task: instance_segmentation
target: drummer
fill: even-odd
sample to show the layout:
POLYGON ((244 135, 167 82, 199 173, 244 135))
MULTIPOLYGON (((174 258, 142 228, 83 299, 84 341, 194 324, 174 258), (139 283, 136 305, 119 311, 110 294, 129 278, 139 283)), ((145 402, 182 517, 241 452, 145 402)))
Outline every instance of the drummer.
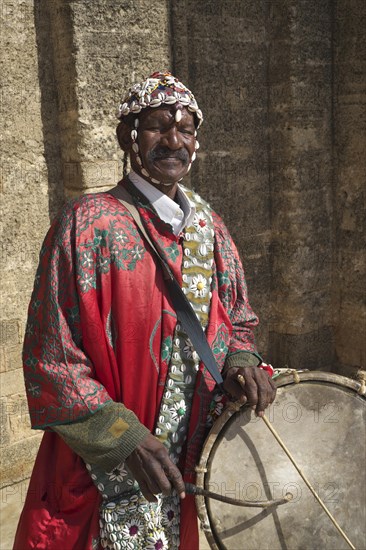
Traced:
MULTIPOLYGON (((223 400, 172 309, 162 269, 125 207, 112 194, 88 194, 67 204, 50 229, 42 249, 41 261, 29 310, 28 326, 24 347, 24 368, 33 428, 46 429, 14 545, 23 550, 37 545, 50 549, 134 548, 199 548, 194 498, 186 495, 184 481, 194 481, 194 470, 206 432, 207 418, 214 419, 223 409, 223 400), (119 507, 115 516, 107 511, 119 507)), ((131 169, 119 184, 130 193, 153 243, 157 246, 181 285, 202 326, 224 377, 224 388, 233 398, 251 406, 259 417, 276 396, 270 367, 262 362, 254 343, 253 330, 259 322, 248 301, 244 272, 236 248, 222 220, 203 199, 180 183, 191 167, 199 147, 197 134, 204 118, 191 91, 169 72, 158 72, 131 87, 119 106, 117 136, 126 160, 129 156, 131 169)))

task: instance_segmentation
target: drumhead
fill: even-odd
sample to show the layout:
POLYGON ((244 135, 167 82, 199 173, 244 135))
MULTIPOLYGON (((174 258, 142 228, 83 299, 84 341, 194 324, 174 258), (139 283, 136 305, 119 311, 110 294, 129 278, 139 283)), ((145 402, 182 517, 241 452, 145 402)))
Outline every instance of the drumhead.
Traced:
MULTIPOLYGON (((226 410, 215 423, 206 441, 197 470, 197 485, 213 492, 243 500, 271 500, 280 498, 290 492, 293 496, 292 501, 286 504, 265 509, 239 507, 198 496, 196 502, 202 527, 212 548, 235 550, 307 550, 311 549, 341 550, 349 547, 318 503, 264 422, 245 406, 238 411, 226 410)), ((360 383, 331 373, 307 372, 298 374, 296 384, 292 375, 279 377, 276 400, 266 412, 266 416, 279 434, 299 466, 357 550, 365 547, 366 504, 365 499, 365 398, 357 393, 360 383)))

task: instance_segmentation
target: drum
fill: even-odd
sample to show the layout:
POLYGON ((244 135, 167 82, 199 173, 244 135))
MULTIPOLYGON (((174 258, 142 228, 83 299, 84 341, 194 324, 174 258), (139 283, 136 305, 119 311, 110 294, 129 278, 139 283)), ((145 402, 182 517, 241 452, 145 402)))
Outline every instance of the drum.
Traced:
MULTIPOLYGON (((201 524, 211 548, 233 550, 342 550, 350 547, 323 510, 263 420, 255 416, 249 408, 244 406, 239 411, 228 407, 214 424, 205 443, 197 471, 197 487, 241 500, 268 501, 280 499, 290 492, 293 499, 285 504, 260 509, 239 507, 196 495, 196 503, 201 524)), ((365 454, 365 417, 366 401, 359 382, 335 374, 319 372, 294 373, 278 376, 276 401, 266 410, 266 416, 284 442, 302 471, 357 550, 366 549, 365 454)))

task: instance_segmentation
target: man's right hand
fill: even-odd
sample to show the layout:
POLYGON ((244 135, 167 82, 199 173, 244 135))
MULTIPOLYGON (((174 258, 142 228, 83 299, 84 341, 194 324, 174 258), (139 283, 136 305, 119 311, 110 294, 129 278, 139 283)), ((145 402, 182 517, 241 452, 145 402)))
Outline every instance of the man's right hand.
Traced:
POLYGON ((179 469, 171 460, 166 449, 160 441, 150 433, 145 438, 127 458, 126 463, 131 473, 138 483, 141 491, 144 496, 149 502, 157 502, 155 495, 162 493, 167 496, 174 487, 181 499, 185 497, 185 485, 179 469))

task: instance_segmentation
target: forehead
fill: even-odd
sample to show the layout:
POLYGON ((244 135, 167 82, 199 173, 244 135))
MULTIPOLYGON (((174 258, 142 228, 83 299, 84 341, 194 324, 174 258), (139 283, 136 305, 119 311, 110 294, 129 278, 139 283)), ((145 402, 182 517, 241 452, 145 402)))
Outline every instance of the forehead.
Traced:
MULTIPOLYGON (((163 106, 156 108, 151 108, 149 107, 142 110, 139 116, 139 120, 141 125, 145 127, 147 123, 159 123, 163 124, 165 123, 170 124, 175 115, 177 109, 175 105, 171 106, 163 106)), ((195 126, 194 115, 186 107, 182 107, 182 114, 181 123, 189 125, 195 126)))

